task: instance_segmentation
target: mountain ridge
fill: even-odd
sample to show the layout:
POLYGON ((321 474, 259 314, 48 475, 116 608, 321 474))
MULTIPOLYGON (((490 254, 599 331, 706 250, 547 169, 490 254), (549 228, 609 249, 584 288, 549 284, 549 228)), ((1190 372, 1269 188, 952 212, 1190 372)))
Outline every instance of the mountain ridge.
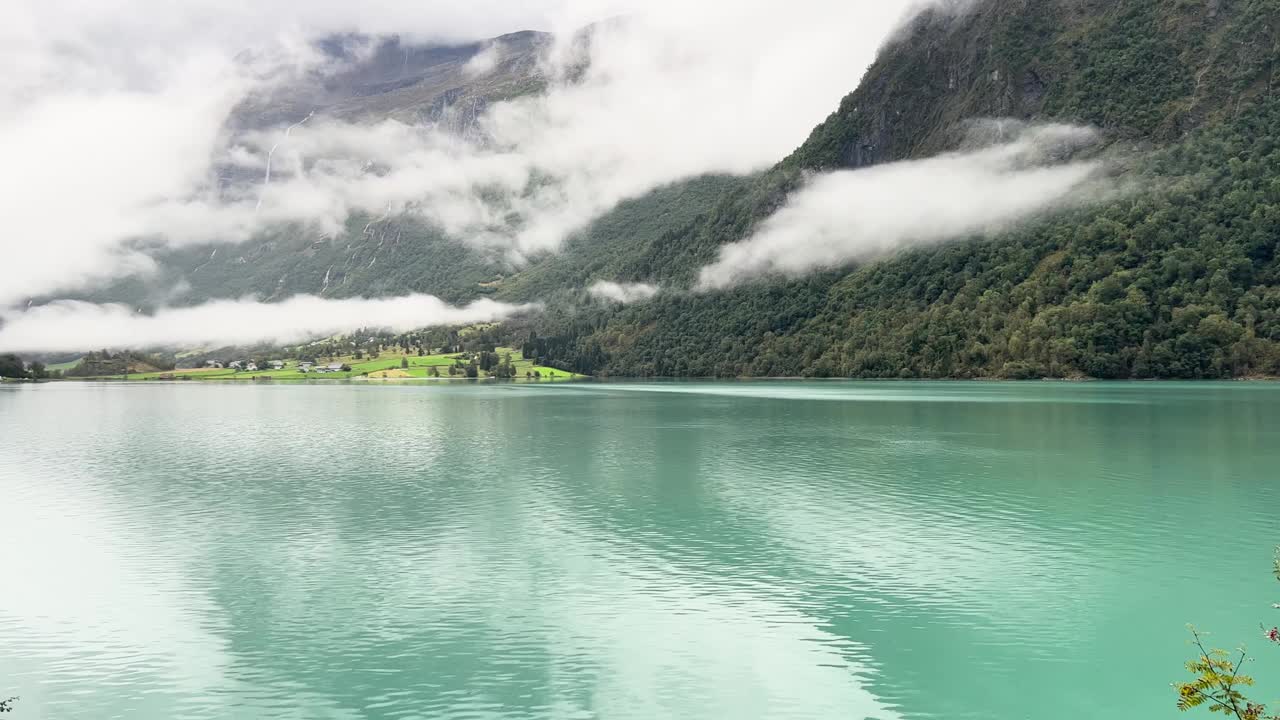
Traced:
MULTIPOLYGON (((506 324, 506 341, 526 343, 543 362, 590 374, 651 376, 1042 377, 1224 377, 1280 373, 1280 273, 1275 246, 1280 233, 1279 108, 1274 92, 1280 9, 1279 0, 1118 0, 980 0, 960 14, 926 10, 885 46, 860 83, 796 150, 769 169, 746 177, 700 178, 673 184, 624 203, 567 241, 564 250, 516 269, 410 219, 350 218, 344 243, 282 235, 248 242, 215 280, 199 287, 268 297, 318 291, 328 297, 426 290, 458 303, 483 296, 516 301, 544 300, 546 313, 506 324), (686 293, 701 268, 727 244, 744 239, 815 174, 929 157, 959 147, 972 120, 994 117, 1094 125, 1109 145, 1136 150, 1117 171, 1143 190, 1088 207, 1064 210, 991 238, 906 250, 883 259, 715 293, 686 293), (659 282, 668 289, 646 303, 622 306, 591 299, 582 289, 595 280, 659 282)), ((139 295, 128 280, 90 299, 139 295)), ((174 251, 192 254, 170 267, 189 270, 207 248, 174 251)), ((162 273, 161 283, 190 282, 184 272, 162 273)))
POLYGON ((1273 91, 1280 4, 1269 0, 1193 3, 985 0, 957 17, 927 12, 883 50, 862 83, 801 147, 772 169, 730 191, 701 225, 672 240, 695 268, 771 214, 811 171, 852 168, 923 157, 954 147, 960 121, 1008 112, 1027 120, 1095 123, 1111 142, 1129 142, 1146 149, 1140 164, 1125 171, 1148 191, 1065 213, 996 238, 905 251, 884 260, 792 281, 704 296, 675 294, 589 318, 560 317, 530 331, 548 335, 547 356, 583 372, 631 375, 802 375, 864 377, 1223 377, 1280 373, 1280 273, 1275 260, 1280 224, 1275 168, 1280 117, 1273 91), (1029 70, 1041 81, 1032 106, 1010 106, 1029 70), (967 88, 937 58, 974 58, 967 88), (1151 27, 1172 29, 1153 39, 1151 27), (972 51, 986 46, 981 62, 972 51))

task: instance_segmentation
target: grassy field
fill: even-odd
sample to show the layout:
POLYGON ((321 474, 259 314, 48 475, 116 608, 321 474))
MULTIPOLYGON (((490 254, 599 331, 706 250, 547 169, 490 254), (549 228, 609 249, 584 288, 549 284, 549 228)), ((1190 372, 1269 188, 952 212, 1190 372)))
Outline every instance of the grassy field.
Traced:
MULTIPOLYGON (((357 358, 350 356, 319 360, 316 365, 322 366, 332 363, 346 364, 353 368, 348 372, 321 373, 313 372, 305 373, 298 371, 297 360, 288 360, 283 370, 238 371, 224 368, 199 368, 135 374, 128 375, 129 380, 187 379, 194 380, 326 380, 359 379, 379 380, 434 379, 431 373, 433 367, 438 369, 440 379, 466 380, 461 371, 455 376, 448 375, 448 369, 461 356, 456 354, 419 356, 384 353, 375 359, 357 358), (402 367, 402 359, 407 359, 407 367, 402 367)), ((527 382, 526 373, 538 372, 543 382, 580 379, 584 376, 555 368, 535 365, 532 360, 525 359, 518 349, 497 348, 498 357, 509 351, 516 374, 515 380, 527 382)), ((481 370, 480 379, 490 379, 492 375, 481 370)), ((105 379, 120 379, 119 375, 105 379)), ((104 378, 77 378, 88 380, 104 378)))
POLYGON ((64 371, 69 370, 79 364, 82 358, 78 358, 74 360, 62 363, 51 364, 46 366, 46 370, 51 372, 56 371, 64 371))

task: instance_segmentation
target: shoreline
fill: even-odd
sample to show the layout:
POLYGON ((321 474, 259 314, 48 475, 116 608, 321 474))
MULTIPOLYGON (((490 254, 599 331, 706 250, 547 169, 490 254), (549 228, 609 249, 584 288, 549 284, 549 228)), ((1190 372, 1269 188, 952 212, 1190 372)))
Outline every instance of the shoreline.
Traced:
POLYGON ((1245 376, 1226 378, 1131 378, 1106 379, 1086 377, 1021 379, 993 377, 953 378, 912 378, 753 376, 716 377, 710 376, 631 376, 613 375, 597 376, 569 375, 566 370, 566 377, 547 378, 449 377, 369 377, 365 376, 285 378, 265 376, 247 376, 147 378, 135 378, 115 376, 33 379, 1 378, 1 384, 81 383, 85 382, 186 384, 191 383, 305 383, 310 384, 372 382, 381 383, 486 382, 505 382, 523 384, 541 384, 577 382, 787 382, 964 383, 1006 383, 1029 384, 1035 383, 1074 384, 1095 383, 1099 384, 1171 382, 1176 383, 1272 383, 1280 381, 1280 376, 1245 376))

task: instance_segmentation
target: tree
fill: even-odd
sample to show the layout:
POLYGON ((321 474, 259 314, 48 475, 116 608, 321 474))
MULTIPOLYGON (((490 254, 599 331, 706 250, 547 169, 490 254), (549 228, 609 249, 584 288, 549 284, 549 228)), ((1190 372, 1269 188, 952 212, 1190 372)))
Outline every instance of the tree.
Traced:
MULTIPOLYGON (((1208 706, 1211 712, 1220 713, 1236 720, 1280 720, 1280 715, 1267 715, 1265 706, 1248 700, 1243 693, 1242 688, 1254 686, 1254 679, 1250 676, 1241 674, 1240 670, 1247 658, 1246 651, 1241 647, 1238 657, 1221 649, 1206 649, 1199 632, 1192 627, 1193 642, 1199 653, 1197 658, 1187 663, 1186 667, 1196 677, 1193 681, 1174 684, 1178 694, 1177 708, 1183 711, 1202 706, 1208 706)), ((1268 630, 1264 628, 1264 638, 1270 642, 1280 644, 1280 628, 1274 626, 1268 630)), ((1280 550, 1278 550, 1274 566, 1274 575, 1280 581, 1280 550)))
POLYGON ((0 354, 0 377, 21 379, 28 377, 22 361, 16 354, 0 354))
POLYGON ((14 696, 0 701, 0 713, 8 712, 12 712, 14 703, 20 698, 14 696))
POLYGON ((408 356, 401 357, 400 365, 401 369, 407 369, 409 366, 408 356))
POLYGON ((29 376, 33 379, 44 379, 48 377, 48 373, 45 364, 39 361, 32 361, 29 366, 28 371, 29 376))
POLYGON ((473 361, 465 367, 465 377, 473 379, 479 377, 479 369, 476 362, 473 361))

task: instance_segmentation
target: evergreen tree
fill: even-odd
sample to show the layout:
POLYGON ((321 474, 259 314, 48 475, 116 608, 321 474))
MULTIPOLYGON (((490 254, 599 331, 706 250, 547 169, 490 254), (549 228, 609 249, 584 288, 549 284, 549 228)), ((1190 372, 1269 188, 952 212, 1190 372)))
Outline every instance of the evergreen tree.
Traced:
POLYGON ((23 361, 15 354, 9 353, 7 354, 0 354, 0 378, 22 379, 27 377, 27 373, 24 367, 23 361))

